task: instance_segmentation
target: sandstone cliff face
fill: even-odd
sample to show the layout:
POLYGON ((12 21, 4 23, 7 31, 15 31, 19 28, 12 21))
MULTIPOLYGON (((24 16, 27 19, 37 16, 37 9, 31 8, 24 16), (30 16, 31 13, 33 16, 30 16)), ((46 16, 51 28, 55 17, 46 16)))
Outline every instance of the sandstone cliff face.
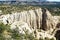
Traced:
MULTIPOLYGON (((32 27, 32 29, 36 32, 36 36, 37 36, 38 40, 41 36, 38 35, 42 35, 43 36, 43 34, 50 35, 51 37, 55 39, 54 37, 56 33, 56 31, 59 27, 60 26, 59 22, 60 23, 60 17, 59 16, 52 16, 51 13, 47 9, 41 9, 40 7, 39 9, 35 9, 35 10, 28 10, 28 11, 23 11, 23 12, 16 12, 11 14, 3 15, 0 16, 0 22, 3 22, 4 24, 8 24, 11 25, 12 28, 12 30, 14 26, 16 28, 16 25, 21 25, 19 24, 19 21, 21 21, 22 20, 22 22, 24 22, 27 23, 28 26, 24 28, 27 28, 28 27, 29 28, 28 30, 32 32, 31 28, 30 27, 32 27), (38 30, 44 30, 41 32, 38 31, 38 30), (15 22, 17 22, 15 23, 15 22), (31 26, 29 27, 29 26, 31 26), (43 32, 43 31, 45 31, 43 32), (40 37, 38 38, 38 37, 40 37)), ((44 35, 46 37, 49 37, 44 35)), ((22 26, 20 28, 24 26, 22 26)), ((23 29, 21 30, 22 31, 23 29)), ((19 26, 18 26, 19 27, 19 26)), ((20 30, 20 29, 19 29, 20 30)), ((44 37, 43 38, 44 38, 44 37)))
POLYGON ((13 22, 22 20, 27 23, 29 23, 27 24, 33 27, 33 28, 38 26, 40 29, 40 23, 42 19, 42 17, 41 19, 42 13, 41 8, 40 8, 36 10, 31 10, 18 13, 18 12, 10 14, 4 15, 2 15, 3 18, 2 19, 3 23, 8 24, 6 23, 10 24, 14 23, 13 22), (7 23, 7 21, 8 21, 8 22, 7 23))

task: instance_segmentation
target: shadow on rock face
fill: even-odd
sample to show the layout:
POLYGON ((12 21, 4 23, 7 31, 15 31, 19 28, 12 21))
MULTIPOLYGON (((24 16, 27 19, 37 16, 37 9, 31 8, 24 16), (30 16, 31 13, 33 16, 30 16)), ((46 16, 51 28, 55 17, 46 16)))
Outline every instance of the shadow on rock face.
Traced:
POLYGON ((59 28, 60 28, 60 23, 58 23, 56 27, 59 28))
POLYGON ((46 9, 42 9, 42 13, 43 11, 42 16, 42 25, 41 29, 46 30, 47 30, 46 20, 47 18, 46 9))
POLYGON ((58 30, 55 35, 56 39, 59 40, 60 40, 60 30, 58 30))

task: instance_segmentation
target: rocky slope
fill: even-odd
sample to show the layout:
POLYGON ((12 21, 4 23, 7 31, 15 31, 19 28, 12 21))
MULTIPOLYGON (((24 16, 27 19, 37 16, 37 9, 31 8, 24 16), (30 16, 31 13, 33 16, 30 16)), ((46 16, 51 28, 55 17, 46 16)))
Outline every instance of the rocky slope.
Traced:
POLYGON ((47 38, 52 39, 53 37, 54 40, 58 39, 59 40, 59 35, 56 34, 58 34, 57 31, 60 31, 59 27, 60 29, 59 25, 60 27, 60 16, 52 16, 50 12, 46 9, 38 8, 40 9, 31 10, 20 12, 14 12, 16 13, 12 12, 12 14, 2 15, 0 17, 0 22, 4 23, 6 25, 7 24, 11 26, 10 29, 12 30, 16 30, 16 28, 18 28, 19 34, 21 34, 19 33, 25 34, 25 31, 28 30, 28 34, 31 33, 35 34, 32 36, 34 36, 39 40, 40 38, 44 39, 47 38))

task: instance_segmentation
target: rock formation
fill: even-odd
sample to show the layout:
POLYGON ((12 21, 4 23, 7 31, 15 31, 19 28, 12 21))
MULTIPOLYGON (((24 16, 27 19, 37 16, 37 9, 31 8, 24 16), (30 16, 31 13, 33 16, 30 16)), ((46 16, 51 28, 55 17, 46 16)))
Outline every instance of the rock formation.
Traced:
POLYGON ((55 39, 56 36, 56 33, 57 31, 56 31, 58 28, 60 28, 59 26, 60 26, 60 19, 59 16, 52 16, 51 13, 46 9, 39 8, 40 9, 28 10, 28 11, 23 11, 23 12, 16 12, 14 13, 13 11, 12 14, 2 15, 0 16, 0 22, 3 22, 4 24, 8 24, 11 25, 11 29, 15 29, 16 27, 21 28, 19 30, 21 30, 21 31, 24 30, 24 27, 29 30, 29 32, 32 32, 31 28, 34 30, 34 32, 37 32, 33 34, 36 34, 37 37, 39 37, 38 40, 40 38, 39 35, 42 35, 42 37, 44 38, 44 36, 46 37, 51 36, 52 38, 54 38, 55 40, 57 39, 55 39), (38 30, 43 30, 42 32, 40 32, 38 30), (49 36, 46 36, 42 34, 45 34, 49 36), (22 20, 22 22, 20 22, 22 20), (22 25, 21 27, 20 25, 22 25), (30 27, 32 27, 30 28, 30 27), (43 32, 43 31, 45 31, 43 32), (23 27, 23 28, 22 27, 23 27), (54 37, 55 36, 55 37, 54 37))
POLYGON ((20 34, 25 34, 27 31, 27 34, 31 34, 33 31, 33 29, 26 23, 22 21, 17 21, 13 23, 10 28, 11 30, 15 30, 16 29, 19 33, 20 34))

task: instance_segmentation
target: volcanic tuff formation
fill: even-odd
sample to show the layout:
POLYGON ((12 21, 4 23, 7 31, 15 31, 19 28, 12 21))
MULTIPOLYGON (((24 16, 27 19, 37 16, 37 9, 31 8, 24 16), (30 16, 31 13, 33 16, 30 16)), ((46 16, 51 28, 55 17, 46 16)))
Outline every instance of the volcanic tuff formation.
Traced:
MULTIPOLYGON (((60 26, 60 16, 52 16, 51 13, 47 9, 41 9, 40 7, 39 9, 35 9, 35 10, 28 10, 28 11, 23 11, 23 12, 16 12, 15 13, 14 12, 12 14, 2 15, 0 16, 0 22, 3 22, 4 24, 8 24, 11 25, 11 29, 13 29, 15 27, 16 28, 16 24, 19 29, 19 26, 18 25, 23 25, 23 26, 21 26, 19 30, 21 29, 21 31, 23 30, 24 31, 23 29, 25 28, 31 32, 35 31, 34 32, 37 32, 35 34, 38 39, 42 37, 44 39, 45 37, 48 37, 48 38, 54 38, 54 40, 57 40, 55 38, 56 37, 59 40, 58 36, 59 37, 59 35, 57 35, 60 32, 56 33, 57 31, 60 31, 60 29, 59 29, 60 27, 59 27, 60 26), (22 23, 21 24, 19 24, 20 21, 22 21, 22 23), (38 31, 38 30, 42 30, 42 31, 38 31), (48 37, 48 35, 52 37, 48 37), (26 26, 24 27, 24 25, 26 26), (41 35, 40 37, 39 35, 41 35), (31 30, 31 29, 33 29, 31 30), (32 31, 32 30, 34 30, 32 31), (46 34, 44 35, 44 34, 46 34), (24 28, 23 27, 24 27, 24 28), (55 37, 54 36, 55 36, 55 37)), ((19 32, 21 32, 19 31, 19 32)))

